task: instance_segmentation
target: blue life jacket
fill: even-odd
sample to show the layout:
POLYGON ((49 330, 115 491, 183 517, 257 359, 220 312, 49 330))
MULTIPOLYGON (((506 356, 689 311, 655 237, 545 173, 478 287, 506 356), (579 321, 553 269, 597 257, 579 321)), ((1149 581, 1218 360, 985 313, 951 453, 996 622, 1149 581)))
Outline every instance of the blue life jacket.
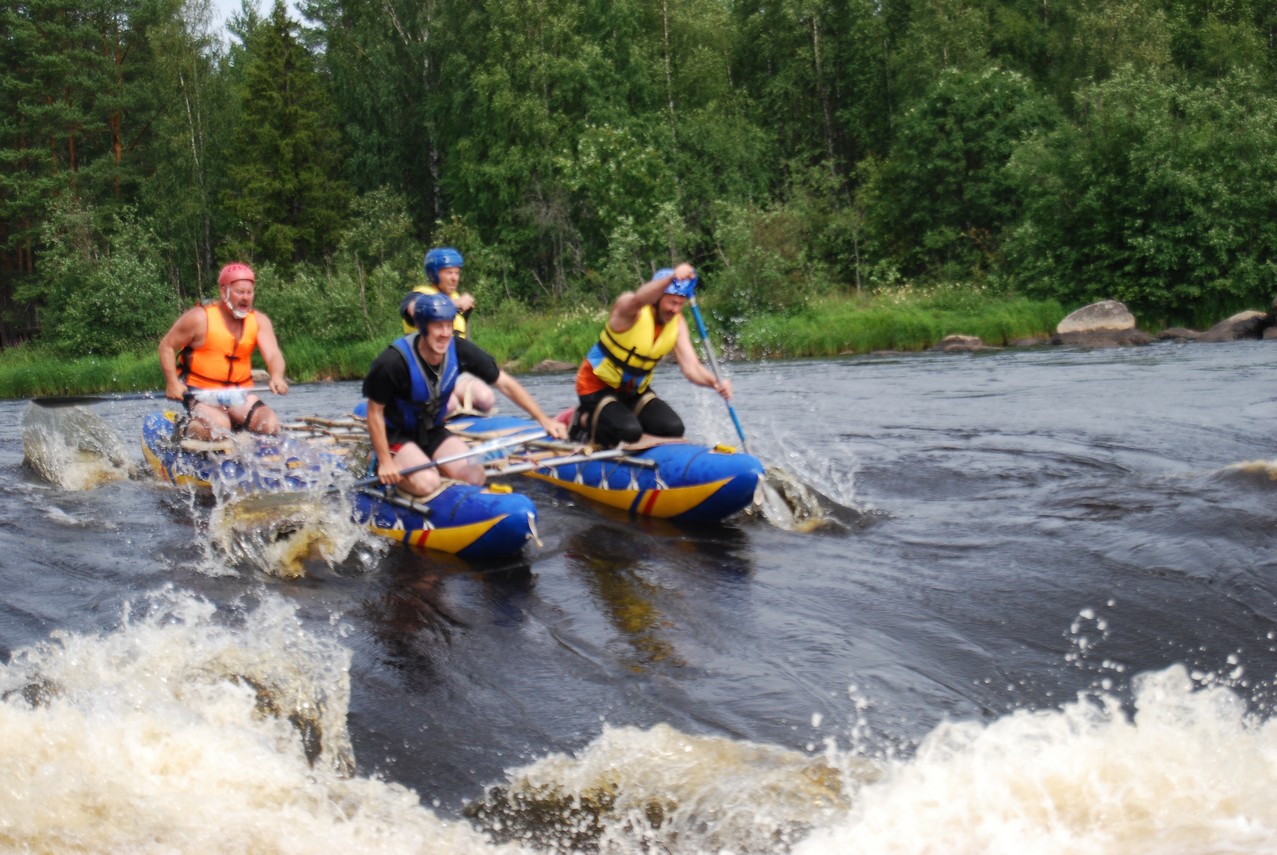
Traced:
POLYGON ((393 346, 400 351, 408 367, 411 380, 410 398, 395 398, 392 403, 385 411, 386 424, 391 434, 417 438, 420 426, 436 426, 444 424, 447 403, 452 394, 459 372, 454 338, 451 342, 439 369, 438 380, 432 382, 417 353, 415 346, 419 333, 412 333, 394 341, 393 346))

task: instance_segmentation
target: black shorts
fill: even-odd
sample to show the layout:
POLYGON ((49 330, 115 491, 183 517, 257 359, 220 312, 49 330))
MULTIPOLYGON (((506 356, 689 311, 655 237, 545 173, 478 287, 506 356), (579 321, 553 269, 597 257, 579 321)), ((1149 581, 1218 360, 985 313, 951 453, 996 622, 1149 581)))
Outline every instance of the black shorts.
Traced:
POLYGON ((401 436, 391 437, 390 446, 392 452, 397 452, 402 445, 409 441, 414 442, 428 457, 433 458, 440 445, 454 434, 444 426, 435 425, 423 431, 419 430, 416 438, 401 436))

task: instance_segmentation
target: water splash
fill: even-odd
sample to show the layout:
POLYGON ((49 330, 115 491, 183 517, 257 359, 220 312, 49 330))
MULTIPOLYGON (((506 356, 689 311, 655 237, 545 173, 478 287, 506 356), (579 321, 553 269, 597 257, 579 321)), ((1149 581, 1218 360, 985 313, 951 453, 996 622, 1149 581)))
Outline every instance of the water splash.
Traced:
POLYGON ((23 446, 25 462, 49 483, 67 491, 87 491, 110 482, 129 479, 132 469, 123 440, 104 420, 85 407, 52 408, 30 405, 23 416, 23 446))
POLYGON ((1277 482, 1277 459, 1257 459, 1232 464, 1225 467, 1216 473, 1221 478, 1233 478, 1239 480, 1251 480, 1262 484, 1266 483, 1277 482))
POLYGON ((268 494, 264 497, 275 501, 263 502, 253 495, 219 501, 209 516, 209 541, 233 561, 279 578, 296 579, 306 575, 308 564, 321 563, 330 567, 344 561, 359 544, 369 544, 371 537, 366 529, 353 521, 348 503, 340 496, 325 497, 301 494, 268 494))
POLYGON ((1277 807, 1267 795, 1277 774, 1277 726, 1247 716, 1243 699, 1224 687, 1196 685, 1183 665, 1175 665, 1161 672, 1139 675, 1134 682, 1134 715, 1128 718, 1116 696, 1088 694, 1060 710, 1018 711, 988 724, 965 722, 943 723, 924 740, 911 760, 895 762, 883 782, 864 787, 851 811, 839 822, 816 832, 793 849, 795 855, 834 853, 1029 853, 1051 855, 1068 853, 1271 852, 1277 844, 1277 807))
POLYGON ((0 668, 0 802, 0 849, 39 853, 92 852, 293 852, 394 853, 504 851, 463 824, 437 818, 405 787, 357 776, 345 722, 348 713, 350 652, 305 631, 289 605, 271 598, 249 613, 227 614, 188 594, 170 590, 151 596, 115 631, 96 635, 60 633, 47 642, 14 652, 10 663, 0 668))
POLYGON ((844 814, 850 803, 839 772, 819 758, 777 747, 717 737, 688 735, 662 723, 647 730, 610 726, 578 756, 556 754, 509 773, 507 783, 490 789, 483 799, 471 805, 466 812, 501 838, 521 839, 556 852, 595 850, 606 852, 779 852, 813 828, 844 814))

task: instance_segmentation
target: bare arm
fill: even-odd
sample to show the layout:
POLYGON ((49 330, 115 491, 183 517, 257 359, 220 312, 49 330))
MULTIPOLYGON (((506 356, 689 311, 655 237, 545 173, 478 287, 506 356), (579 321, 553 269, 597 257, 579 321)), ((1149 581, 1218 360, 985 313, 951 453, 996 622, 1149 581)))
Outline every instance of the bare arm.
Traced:
POLYGON ((652 279, 633 292, 626 292, 620 295, 614 304, 608 323, 609 328, 618 333, 623 332, 632 327, 642 307, 646 305, 655 305, 671 282, 675 280, 692 278, 695 274, 694 268, 689 263, 682 263, 675 268, 673 274, 652 279))
POLYGON ((269 385, 272 392, 281 395, 286 395, 289 390, 289 386, 284 376, 285 368, 285 359, 279 346, 269 318, 260 312, 257 312, 258 328, 256 344, 266 366, 270 378, 269 385))
POLYGON ((686 322, 681 317, 677 319, 680 324, 674 350, 675 358, 684 376, 694 384, 714 389, 725 399, 730 399, 732 392, 730 379, 723 378, 720 382, 711 370, 702 363, 697 356, 691 341, 686 322))
POLYGON ((388 437, 384 415, 385 405, 369 400, 367 408, 367 427, 373 450, 377 458, 377 474, 381 483, 388 485, 396 485, 401 479, 400 471, 389 446, 388 437))
POLYGON ((525 388, 513 377, 502 369, 494 385, 508 398, 531 416, 552 436, 559 439, 564 439, 567 435, 567 426, 547 416, 525 388))
POLYGON ((182 314, 160 341, 158 351, 160 366, 164 376, 166 389, 166 398, 173 400, 181 400, 187 391, 187 386, 179 378, 177 364, 177 353, 188 346, 198 347, 202 345, 207 331, 207 319, 203 307, 196 307, 182 314))

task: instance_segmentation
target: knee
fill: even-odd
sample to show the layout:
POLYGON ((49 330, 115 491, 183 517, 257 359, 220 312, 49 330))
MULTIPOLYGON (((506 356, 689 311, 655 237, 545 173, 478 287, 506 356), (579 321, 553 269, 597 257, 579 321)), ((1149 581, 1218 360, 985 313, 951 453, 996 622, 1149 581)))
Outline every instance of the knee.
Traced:
POLYGON ((686 429, 680 417, 670 409, 663 412, 644 413, 644 428, 653 435, 664 437, 682 437, 686 429))
POLYGON ((431 468, 413 473, 402 479, 398 486, 402 490, 415 496, 422 497, 434 493, 439 487, 441 483, 441 477, 436 468, 431 468))
POLYGON ((475 408, 481 411, 489 411, 495 406, 495 394, 490 386, 486 384, 476 382, 474 386, 473 400, 475 408))
POLYGON ((266 407, 260 407, 251 414, 247 427, 251 432, 274 435, 279 433, 281 427, 277 414, 272 410, 266 407))

